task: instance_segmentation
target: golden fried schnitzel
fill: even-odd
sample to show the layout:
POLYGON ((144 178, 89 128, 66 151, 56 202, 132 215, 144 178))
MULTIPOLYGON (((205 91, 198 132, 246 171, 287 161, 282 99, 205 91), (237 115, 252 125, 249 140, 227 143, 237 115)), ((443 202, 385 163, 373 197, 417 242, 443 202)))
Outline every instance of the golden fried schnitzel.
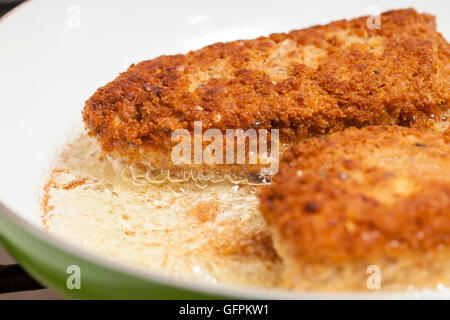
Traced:
POLYGON ((450 285, 450 136, 433 132, 395 126, 370 126, 362 129, 352 128, 322 137, 312 138, 294 146, 284 153, 279 172, 273 179, 273 184, 262 189, 260 196, 261 211, 271 229, 275 247, 284 262, 284 282, 286 286, 299 289, 334 290, 343 289, 367 289, 368 270, 381 270, 381 288, 395 289, 399 286, 413 285, 419 287, 439 284, 450 285))
POLYGON ((91 135, 97 137, 104 150, 128 163, 144 163, 159 167, 171 167, 172 133, 177 129, 193 130, 195 121, 202 121, 203 129, 213 128, 223 131, 229 128, 279 129, 281 144, 289 145, 304 138, 339 131, 350 126, 361 127, 374 124, 397 125, 444 130, 448 125, 446 113, 450 105, 449 85, 450 77, 450 45, 436 30, 435 18, 427 14, 420 14, 412 9, 388 11, 381 15, 381 29, 367 28, 367 17, 338 21, 325 25, 276 34, 251 40, 240 40, 227 43, 217 43, 186 54, 159 57, 133 65, 113 81, 98 89, 86 103, 83 114, 86 126, 91 135))

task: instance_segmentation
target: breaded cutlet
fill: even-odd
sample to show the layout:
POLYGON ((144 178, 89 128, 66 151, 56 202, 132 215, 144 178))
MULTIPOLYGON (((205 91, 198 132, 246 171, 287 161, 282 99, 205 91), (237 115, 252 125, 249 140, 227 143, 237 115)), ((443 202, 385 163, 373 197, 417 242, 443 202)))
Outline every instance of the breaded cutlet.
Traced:
POLYGON ((278 174, 274 177, 272 185, 262 188, 260 196, 261 211, 271 230, 275 247, 284 264, 284 284, 288 287, 298 289, 331 290, 367 290, 366 281, 370 277, 368 266, 376 266, 381 273, 381 289, 391 290, 426 287, 433 288, 437 285, 450 285, 450 135, 396 126, 370 126, 362 129, 351 128, 323 137, 311 138, 292 147, 284 153, 278 174))
POLYGON ((414 9, 387 11, 381 15, 379 29, 368 29, 366 17, 339 21, 284 33, 277 33, 251 40, 241 40, 225 43, 216 43, 186 54, 164 56, 132 65, 113 81, 98 89, 86 103, 82 115, 90 135, 95 136, 105 151, 131 164, 143 162, 158 167, 172 166, 170 155, 175 142, 171 142, 171 133, 177 129, 186 129, 193 133, 194 121, 202 121, 203 129, 214 128, 223 132, 227 129, 280 129, 280 141, 285 145, 313 136, 335 132, 351 126, 360 127, 376 124, 397 125, 445 130, 448 125, 446 113, 450 105, 449 85, 450 77, 450 45, 436 30, 435 16, 417 13, 414 9))

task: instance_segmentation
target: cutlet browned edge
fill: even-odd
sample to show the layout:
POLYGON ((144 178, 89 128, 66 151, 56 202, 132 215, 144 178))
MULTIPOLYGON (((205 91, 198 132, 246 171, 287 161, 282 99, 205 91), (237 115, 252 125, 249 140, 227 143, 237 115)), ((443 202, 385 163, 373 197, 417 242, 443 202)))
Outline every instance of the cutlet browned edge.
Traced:
POLYGON ((362 129, 352 128, 319 138, 311 138, 288 149, 281 160, 279 173, 274 177, 272 185, 262 188, 260 194, 260 205, 262 213, 272 231, 277 251, 285 262, 287 286, 305 288, 305 281, 315 279, 317 287, 331 285, 361 289, 365 287, 366 267, 370 265, 383 266, 384 279, 412 284, 423 280, 426 286, 433 281, 450 285, 450 135, 394 126, 370 126, 362 129), (306 273, 311 278, 305 280, 306 273))
POLYGON ((129 161, 140 160, 147 153, 157 152, 163 163, 170 163, 171 137, 173 130, 186 128, 192 132, 194 120, 203 121, 203 129, 216 128, 223 131, 228 128, 280 129, 280 140, 285 143, 316 135, 338 131, 349 126, 361 127, 372 124, 397 124, 405 126, 431 127, 442 118, 442 111, 449 108, 450 46, 436 30, 435 18, 428 14, 419 14, 413 9, 388 11, 381 15, 381 29, 367 29, 367 16, 284 33, 277 33, 251 40, 241 40, 225 43, 216 43, 184 55, 163 56, 133 65, 113 81, 98 89, 86 103, 83 113, 84 122, 90 134, 96 137, 106 152, 112 151, 129 161))

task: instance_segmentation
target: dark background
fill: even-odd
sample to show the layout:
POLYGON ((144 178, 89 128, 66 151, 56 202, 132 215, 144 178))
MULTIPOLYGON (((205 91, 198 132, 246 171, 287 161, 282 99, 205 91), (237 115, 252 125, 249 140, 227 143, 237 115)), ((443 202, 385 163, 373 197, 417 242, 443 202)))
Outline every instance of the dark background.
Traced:
POLYGON ((7 12, 22 2, 24 1, 20 0, 0 0, 0 17, 7 12))

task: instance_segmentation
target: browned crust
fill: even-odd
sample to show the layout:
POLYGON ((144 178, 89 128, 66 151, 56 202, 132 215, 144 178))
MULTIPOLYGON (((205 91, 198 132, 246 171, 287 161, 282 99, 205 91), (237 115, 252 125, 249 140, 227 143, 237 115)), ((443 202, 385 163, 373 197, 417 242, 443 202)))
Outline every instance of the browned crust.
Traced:
POLYGON ((172 130, 184 128, 192 131, 194 120, 203 120, 203 127, 223 130, 227 128, 279 128, 282 141, 337 131, 349 126, 361 127, 372 124, 394 124, 425 127, 431 126, 435 120, 440 120, 441 111, 449 108, 450 46, 436 30, 434 16, 418 13, 413 9, 387 11, 381 15, 381 28, 369 30, 366 25, 367 17, 333 22, 329 24, 262 37, 252 40, 240 40, 227 43, 217 43, 184 55, 163 56, 133 65, 113 81, 102 87, 86 102, 83 115, 87 128, 92 135, 96 136, 106 151, 115 151, 128 158, 141 158, 146 151, 158 151, 166 162, 171 148, 170 138, 172 130))
POLYGON ((316 264, 334 264, 345 262, 356 264, 366 261, 374 262, 391 259, 395 261, 405 254, 422 255, 429 252, 448 250, 450 243, 450 136, 408 128, 373 126, 362 129, 352 128, 320 138, 313 138, 297 145, 286 151, 281 162, 280 171, 274 178, 273 184, 262 189, 260 196, 262 213, 275 235, 275 247, 283 249, 285 261, 299 261, 316 264))

